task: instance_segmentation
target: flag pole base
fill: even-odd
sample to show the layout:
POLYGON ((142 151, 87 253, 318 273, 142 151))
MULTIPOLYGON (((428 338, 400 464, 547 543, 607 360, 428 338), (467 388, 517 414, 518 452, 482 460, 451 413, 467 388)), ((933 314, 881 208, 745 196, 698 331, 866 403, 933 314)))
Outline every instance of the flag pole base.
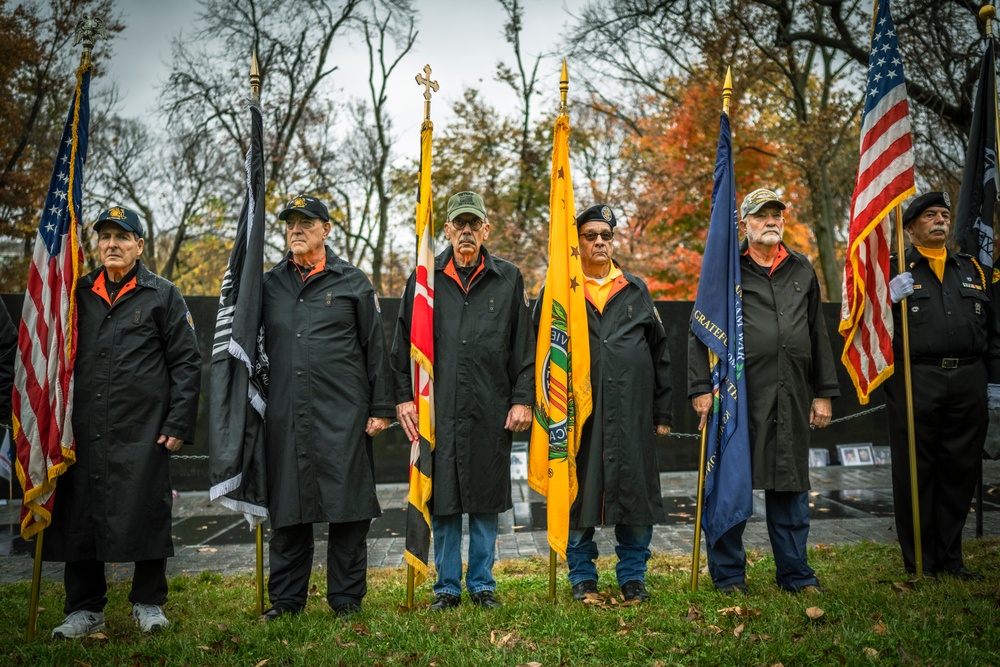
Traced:
POLYGON ((29 615, 27 631, 27 641, 32 641, 35 637, 40 594, 40 582, 42 558, 42 549, 44 529, 37 533, 36 544, 31 585, 29 609, 29 615))
POLYGON ((556 579, 557 557, 557 553, 550 546, 549 569, 549 604, 555 604, 556 600, 556 579))
POLYGON ((264 591, 263 558, 263 534, 262 525, 256 526, 256 607, 258 616, 262 615, 264 611, 264 601, 263 603, 264 591))

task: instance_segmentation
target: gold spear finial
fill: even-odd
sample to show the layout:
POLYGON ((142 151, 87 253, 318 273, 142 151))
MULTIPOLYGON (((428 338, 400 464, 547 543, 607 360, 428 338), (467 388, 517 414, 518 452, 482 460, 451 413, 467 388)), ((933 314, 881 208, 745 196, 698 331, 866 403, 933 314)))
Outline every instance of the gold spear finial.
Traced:
POLYGON ((423 71, 423 75, 419 73, 415 76, 416 83, 425 87, 423 94, 425 100, 424 105, 424 112, 425 120, 430 120, 430 108, 432 91, 436 93, 439 89, 439 84, 435 81, 431 80, 431 68, 429 64, 425 64, 423 71))
POLYGON ((252 98, 259 103, 260 81, 260 75, 258 62, 255 51, 252 54, 252 58, 250 74, 250 79, 252 98))
POLYGON ((732 88, 731 67, 727 67, 727 73, 723 90, 723 112, 727 115, 729 114, 730 106, 730 102, 732 95, 732 88))
POLYGON ((81 65, 88 65, 91 61, 91 52, 97 38, 107 39, 107 33, 103 20, 95 17, 85 16, 77 23, 74 35, 74 46, 78 45, 82 43, 84 48, 81 57, 81 65))
POLYGON ((993 30, 992 29, 992 23, 996 13, 995 7, 991 5, 984 5, 979 11, 979 18, 985 22, 986 26, 986 33, 988 37, 992 37, 993 30))
POLYGON ((567 100, 569 85, 568 72, 566 59, 563 59, 561 72, 560 85, 560 100, 559 115, 568 115, 568 107, 567 100))

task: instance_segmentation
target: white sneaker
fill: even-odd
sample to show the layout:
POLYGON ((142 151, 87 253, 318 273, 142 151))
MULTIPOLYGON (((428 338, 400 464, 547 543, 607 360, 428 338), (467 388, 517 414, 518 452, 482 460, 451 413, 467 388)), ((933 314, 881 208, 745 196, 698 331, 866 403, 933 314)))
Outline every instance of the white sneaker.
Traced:
POLYGON ((168 627, 170 622, 164 615, 160 606, 137 603, 133 605, 133 618, 137 626, 141 628, 144 632, 150 632, 168 627))
POLYGON ((52 638, 77 638, 86 636, 105 628, 105 617, 103 612, 95 612, 80 610, 69 614, 61 625, 53 629, 51 634, 52 638))

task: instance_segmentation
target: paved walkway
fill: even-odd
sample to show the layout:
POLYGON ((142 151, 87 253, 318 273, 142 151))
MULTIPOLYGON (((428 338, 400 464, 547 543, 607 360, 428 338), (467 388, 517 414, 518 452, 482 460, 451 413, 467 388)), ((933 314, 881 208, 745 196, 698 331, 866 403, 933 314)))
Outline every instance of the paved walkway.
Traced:
MULTIPOLYGON (((812 520, 809 544, 840 544, 863 541, 896 542, 889 466, 812 468, 812 520)), ((185 492, 175 500, 173 530, 176 555, 168 561, 168 575, 209 571, 225 574, 254 572, 255 540, 242 518, 210 503, 207 492, 185 492)), ((531 491, 523 480, 513 482, 514 508, 501 516, 498 554, 501 559, 548 555, 544 499, 531 491)), ((655 527, 651 549, 679 555, 692 553, 697 475, 693 472, 661 473, 662 492, 669 520, 655 527)), ((378 493, 384 516, 374 521, 369 535, 369 568, 391 568, 403 565, 406 485, 378 485, 378 493)), ((31 578, 33 546, 17 538, 18 501, 11 505, 0 505, 0 584, 27 580, 31 578)), ((984 462, 984 536, 1000 535, 1000 461, 984 462)), ((755 514, 747 526, 745 541, 746 547, 770 551, 764 518, 763 492, 755 492, 755 514)), ((598 529, 596 539, 602 554, 613 554, 613 530, 598 529)), ((325 562, 324 525, 316 524, 318 566, 325 562)), ((62 564, 44 563, 42 573, 46 579, 61 580, 62 564)), ((131 565, 113 565, 108 575, 116 579, 131 577, 131 565)), ((975 516, 971 513, 964 533, 969 540, 975 536, 975 516)))

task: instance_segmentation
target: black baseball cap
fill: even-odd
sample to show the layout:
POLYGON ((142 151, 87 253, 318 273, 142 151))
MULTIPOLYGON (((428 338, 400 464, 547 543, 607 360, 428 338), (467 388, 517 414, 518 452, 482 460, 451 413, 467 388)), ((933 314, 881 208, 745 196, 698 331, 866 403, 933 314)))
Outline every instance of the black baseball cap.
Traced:
POLYGON ((329 222, 329 215, 327 207, 318 199, 310 196, 301 195, 294 198, 287 203, 285 208, 278 216, 279 220, 284 221, 291 212, 296 211, 301 213, 310 218, 317 218, 329 222))
POLYGON ((127 208, 119 206, 114 206, 105 211, 98 217, 93 226, 94 230, 99 232, 104 223, 111 222, 128 231, 134 232, 141 239, 144 232, 142 223, 137 213, 127 208))

